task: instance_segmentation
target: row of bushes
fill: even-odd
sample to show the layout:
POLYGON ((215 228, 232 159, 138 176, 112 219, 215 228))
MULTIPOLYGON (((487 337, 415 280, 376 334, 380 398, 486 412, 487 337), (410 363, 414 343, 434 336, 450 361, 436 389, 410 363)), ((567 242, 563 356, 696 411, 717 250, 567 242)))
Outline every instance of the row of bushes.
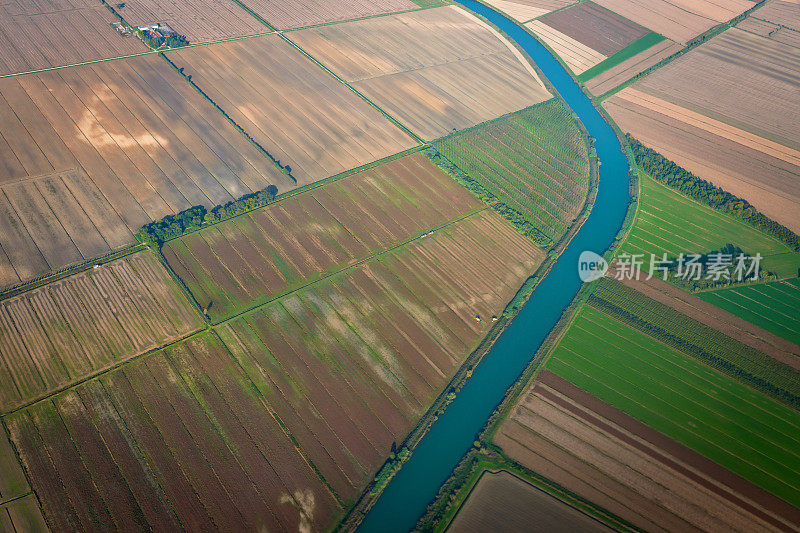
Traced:
POLYGON ((260 191, 246 195, 236 200, 215 207, 209 211, 202 205, 192 207, 176 214, 166 216, 160 220, 145 225, 135 234, 138 240, 146 244, 160 247, 164 242, 200 228, 206 225, 213 224, 233 217, 254 209, 265 206, 273 201, 278 193, 276 185, 271 185, 260 191))
POLYGON ((637 163, 642 170, 656 180, 678 190, 682 193, 713 208, 726 213, 751 225, 775 237, 785 243, 793 250, 800 251, 800 237, 787 228, 762 214, 745 200, 729 193, 698 177, 669 160, 657 152, 645 146, 629 134, 627 135, 637 163))
POLYGON ((474 179, 434 148, 430 147, 425 150, 426 155, 438 166, 454 178, 457 182, 483 201, 489 204, 516 228, 542 247, 548 247, 553 244, 552 240, 524 217, 521 213, 501 201, 478 181, 474 179))

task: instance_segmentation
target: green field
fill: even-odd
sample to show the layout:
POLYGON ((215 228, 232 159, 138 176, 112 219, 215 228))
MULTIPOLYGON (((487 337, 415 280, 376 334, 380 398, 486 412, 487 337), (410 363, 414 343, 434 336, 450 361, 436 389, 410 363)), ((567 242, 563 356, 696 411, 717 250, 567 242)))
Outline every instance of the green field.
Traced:
POLYGON ((548 369, 585 390, 796 506, 800 503, 800 414, 760 393, 590 306, 584 306, 547 364, 548 369))
POLYGON ((664 40, 666 38, 652 31, 636 41, 580 74, 576 77, 580 82, 584 82, 609 69, 664 40))
POLYGON ((657 182, 641 172, 641 192, 639 208, 630 234, 619 253, 644 254, 647 262, 651 254, 660 255, 666 253, 673 259, 681 253, 705 253, 717 250, 729 243, 741 248, 747 254, 759 253, 763 256, 762 267, 776 274, 779 278, 796 277, 800 259, 800 254, 794 252, 785 244, 753 227, 691 199, 657 182))
POLYGON ((531 235, 538 243, 546 246, 560 239, 580 211, 585 201, 589 185, 589 156, 586 143, 574 120, 560 102, 554 99, 500 119, 453 135, 432 144, 436 151, 468 175, 471 181, 463 184, 483 199, 495 205, 497 209, 513 222, 515 217, 531 225, 539 235, 531 235))
POLYGON ((800 345, 800 279, 796 278, 787 280, 769 283, 702 292, 696 294, 700 298, 773 333, 778 336, 796 344, 800 345))
POLYGON ((610 316, 625 323, 670 346, 765 394, 796 408, 800 409, 800 372, 751 347, 733 339, 718 331, 682 314, 667 306, 653 300, 615 280, 605 279, 595 287, 590 303, 610 316))

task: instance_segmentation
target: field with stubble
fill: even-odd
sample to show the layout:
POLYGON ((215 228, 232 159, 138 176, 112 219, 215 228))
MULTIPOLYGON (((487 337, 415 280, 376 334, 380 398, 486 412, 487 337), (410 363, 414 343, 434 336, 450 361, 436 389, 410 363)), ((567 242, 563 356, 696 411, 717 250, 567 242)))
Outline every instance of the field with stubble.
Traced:
POLYGON ((103 4, 86 0, 27 2, 19 0, 13 0, 0 3, 0 75, 24 72, 134 54, 147 51, 147 47, 135 37, 124 38, 110 24, 118 20, 103 4), (91 44, 86 41, 86 35, 91 35, 91 44))
POLYGON ((286 35, 328 68, 353 86, 423 139, 430 140, 546 100, 550 96, 531 67, 516 49, 495 31, 467 12, 453 5, 437 8, 292 32, 286 35))
POLYGON ((306 184, 388 156, 412 147, 417 143, 365 101, 336 80, 278 35, 270 35, 251 39, 235 41, 171 52, 166 55, 220 107, 259 144, 283 165, 288 166, 299 184, 306 184))
POLYGON ((748 201, 765 214, 794 231, 800 230, 800 219, 795 205, 800 197, 800 123, 796 93, 800 80, 800 48, 733 27, 606 100, 603 105, 622 129, 698 176, 748 201), (771 88, 767 93, 760 89, 765 83, 771 88))
POLYGON ((485 207, 420 154, 408 156, 324 185, 254 212, 168 242, 163 251, 169 263, 213 320, 221 320, 329 275, 485 207))
POLYGON ((360 0, 339 0, 332 2, 321 0, 246 0, 242 3, 273 26, 281 30, 369 17, 382 14, 418 9, 420 7, 410 0, 382 0, 378 1, 360 0))
POLYGON ((0 277, 0 289, 127 247, 134 242, 133 235, 143 224, 196 205, 214 206, 274 184, 282 190, 295 185, 259 150, 158 56, 150 55, 0 80, 0 188, 4 194, 0 198, 0 277))
POLYGON ((4 412, 140 354, 177 339, 199 328, 202 322, 198 312, 191 306, 156 258, 149 252, 140 252, 49 284, 0 302, 0 373, 4 385, 0 390, 0 411, 4 412))

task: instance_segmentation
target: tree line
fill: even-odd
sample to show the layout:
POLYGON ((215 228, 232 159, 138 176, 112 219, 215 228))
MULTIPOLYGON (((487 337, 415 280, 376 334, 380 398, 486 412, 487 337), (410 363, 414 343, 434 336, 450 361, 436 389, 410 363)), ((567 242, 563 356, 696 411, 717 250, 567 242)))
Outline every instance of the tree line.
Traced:
POLYGON ((645 146, 632 136, 626 134, 638 165, 641 169, 657 181, 677 190, 689 197, 720 211, 728 214, 780 240, 796 251, 800 251, 800 237, 789 229, 761 213, 747 201, 725 191, 709 182, 698 177, 669 160, 657 152, 645 146))
POLYGON ((147 224, 141 227, 135 236, 140 242, 158 247, 168 240, 179 237, 184 234, 199 229, 204 226, 220 222, 260 207, 266 206, 274 200, 278 193, 276 185, 270 185, 263 190, 248 194, 238 199, 215 207, 209 211, 201 205, 191 207, 174 215, 168 215, 159 220, 147 224))

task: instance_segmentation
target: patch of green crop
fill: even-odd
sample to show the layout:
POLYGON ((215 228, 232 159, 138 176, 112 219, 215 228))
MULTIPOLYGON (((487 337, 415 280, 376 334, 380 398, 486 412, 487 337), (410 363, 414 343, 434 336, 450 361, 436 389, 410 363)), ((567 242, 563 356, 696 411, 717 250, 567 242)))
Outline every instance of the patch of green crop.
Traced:
POLYGON ((605 71, 633 57, 643 51, 665 40, 665 37, 652 31, 636 41, 580 74, 576 78, 581 82, 585 82, 605 71))

